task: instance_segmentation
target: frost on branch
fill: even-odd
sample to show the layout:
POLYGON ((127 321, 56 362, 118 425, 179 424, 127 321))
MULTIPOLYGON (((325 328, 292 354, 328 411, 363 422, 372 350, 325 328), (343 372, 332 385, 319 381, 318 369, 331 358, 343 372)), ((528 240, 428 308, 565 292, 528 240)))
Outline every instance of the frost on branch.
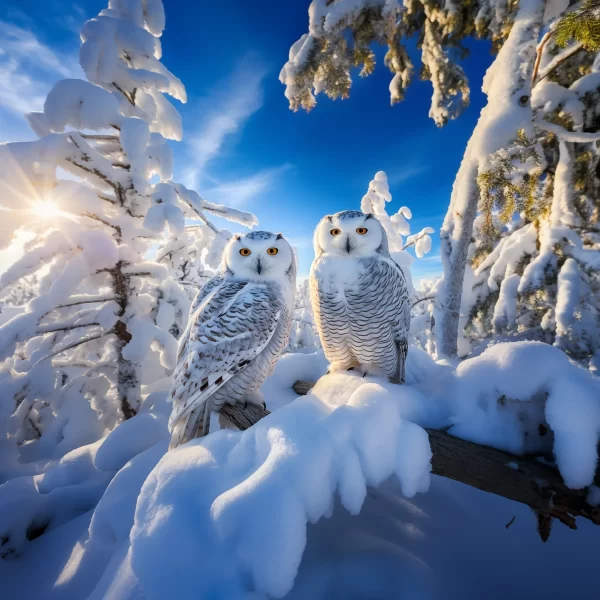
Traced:
MULTIPOLYGON (((172 153, 166 139, 181 139, 181 119, 166 95, 185 102, 185 88, 162 64, 160 37, 165 23, 161 0, 111 0, 109 7, 83 26, 80 60, 88 81, 67 79, 57 83, 47 96, 43 112, 29 115, 29 121, 40 140, 7 144, 0 148, 0 201, 3 217, 0 226, 0 248, 4 248, 14 240, 26 240, 23 255, 0 276, 2 299, 20 295, 24 301, 0 327, 0 374, 4 392, 0 412, 0 435, 7 440, 2 449, 22 462, 57 460, 78 445, 93 443, 118 423, 135 415, 149 386, 158 387, 173 367, 178 336, 186 323, 190 299, 166 267, 174 266, 169 262, 148 260, 149 251, 164 242, 163 231, 171 236, 182 233, 187 219, 197 223, 192 236, 182 239, 210 262, 228 234, 217 229, 208 218, 211 214, 251 226, 257 222, 255 216, 206 201, 196 193, 172 181, 172 153), (15 294, 23 285, 35 280, 35 294, 15 294)), ((179 258, 188 251, 180 246, 179 258)))

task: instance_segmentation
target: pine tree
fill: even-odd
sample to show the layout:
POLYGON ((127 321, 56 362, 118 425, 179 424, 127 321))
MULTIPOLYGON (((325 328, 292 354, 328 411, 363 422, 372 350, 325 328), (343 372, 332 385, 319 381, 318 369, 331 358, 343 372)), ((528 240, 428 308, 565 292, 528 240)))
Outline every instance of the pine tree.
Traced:
POLYGON ((309 10, 309 31, 291 47, 289 60, 283 68, 280 77, 292 109, 304 108, 310 110, 316 104, 316 94, 323 92, 331 98, 348 98, 351 85, 351 70, 361 66, 360 76, 365 76, 373 72, 375 56, 371 46, 378 44, 388 47, 384 63, 393 74, 390 89, 392 103, 400 101, 413 78, 414 65, 405 44, 410 36, 417 36, 422 65, 420 77, 432 83, 431 117, 439 127, 460 115, 469 102, 469 83, 457 60, 464 51, 461 43, 466 37, 475 36, 489 40, 498 54, 484 81, 484 90, 488 97, 488 105, 482 112, 457 175, 448 211, 441 232, 441 249, 445 276, 438 293, 436 322, 437 352, 441 355, 456 355, 459 329, 465 322, 460 318, 468 255, 479 205, 478 175, 487 158, 516 139, 518 130, 530 138, 533 134, 533 112, 531 104, 531 82, 536 60, 536 47, 544 25, 559 16, 568 6, 568 1, 550 2, 543 0, 479 0, 461 3, 450 0, 407 0, 401 4, 395 0, 313 0, 309 10))
POLYGON ((478 179, 484 206, 477 225, 479 234, 469 256, 475 272, 473 303, 466 331, 473 342, 500 334, 544 340, 561 348, 574 358, 597 368, 600 339, 600 228, 599 135, 600 111, 600 49, 591 33, 600 13, 598 2, 579 3, 548 31, 538 51, 539 59, 532 94, 535 117, 533 138, 529 139, 521 133, 510 146, 493 154, 478 179))
MULTIPOLYGON (((17 444, 38 439, 38 455, 62 454, 76 446, 96 440, 123 418, 131 418, 141 406, 141 386, 167 374, 175 363, 176 337, 185 325, 189 298, 164 266, 147 258, 153 246, 159 244, 165 226, 171 235, 183 233, 186 217, 200 221, 203 241, 222 236, 205 216, 208 212, 253 225, 255 217, 203 201, 196 193, 172 181, 172 154, 166 139, 181 140, 182 120, 165 93, 183 102, 187 99, 182 83, 162 65, 160 38, 165 23, 162 1, 111 0, 108 7, 82 27, 80 61, 88 80, 64 80, 57 83, 47 96, 43 112, 28 115, 30 124, 39 137, 38 141, 7 144, 0 149, 0 195, 3 216, 0 245, 9 244, 14 232, 23 227, 33 235, 23 256, 0 277, 0 293, 8 293, 27 278, 37 277, 37 295, 23 307, 23 312, 0 326, 0 380, 4 390, 0 415, 1 432, 17 444), (69 430, 69 420, 76 422, 69 430)), ((29 444, 28 457, 35 456, 29 444)))

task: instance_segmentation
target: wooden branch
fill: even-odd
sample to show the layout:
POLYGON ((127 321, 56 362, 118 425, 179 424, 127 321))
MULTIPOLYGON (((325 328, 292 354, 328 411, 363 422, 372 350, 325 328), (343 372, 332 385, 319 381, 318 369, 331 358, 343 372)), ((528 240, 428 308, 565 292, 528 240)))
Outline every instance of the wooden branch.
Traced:
POLYGON ((532 87, 534 86, 538 72, 544 47, 550 39, 552 35, 551 30, 545 34, 540 42, 537 47, 536 54, 536 58, 533 70, 532 77, 532 87))
POLYGON ((584 49, 583 44, 578 42, 553 58, 548 64, 538 75, 537 82, 534 78, 534 85, 540 82, 565 61, 572 56, 584 49))
POLYGON ((223 415, 238 429, 243 431, 249 428, 271 412, 266 409, 253 404, 241 405, 235 405, 225 404, 219 412, 223 415))
POLYGON ((113 301, 117 299, 113 296, 97 296, 89 299, 84 299, 63 304, 57 306, 52 310, 80 305, 93 303, 97 303, 113 301))
POLYGON ((425 297, 418 300, 413 303, 412 302, 411 308, 422 302, 435 299, 435 295, 430 295, 432 296, 425 296, 425 297))
POLYGON ((39 326, 36 332, 36 335, 41 335, 49 333, 53 333, 57 332, 68 331, 75 329, 87 327, 93 327, 100 326, 100 324, 96 322, 89 322, 91 323, 75 324, 48 324, 50 325, 39 326))
POLYGON ((50 354, 39 359, 33 366, 34 368, 46 360, 50 359, 57 355, 74 348, 91 341, 97 340, 112 334, 115 332, 113 330, 109 330, 109 331, 83 339, 66 346, 66 347, 56 350, 50 354))
MULTIPOLYGON (((576 529, 576 516, 585 518, 600 526, 600 507, 591 506, 587 501, 588 490, 572 490, 565 485, 557 469, 532 457, 515 456, 500 450, 466 441, 442 431, 427 429, 432 451, 432 473, 529 506, 538 513, 538 529, 543 540, 548 539, 551 519, 555 518, 572 529, 576 529)), ((238 429, 245 430, 269 414, 268 410, 249 404, 245 407, 225 405, 220 412, 238 429)), ((297 394, 304 395, 314 386, 314 382, 298 381, 292 387, 297 394)), ((596 477, 596 482, 600 484, 600 471, 596 477)))
POLYGON ((119 141, 119 137, 115 135, 93 134, 88 134, 80 133, 82 138, 97 141, 119 141))

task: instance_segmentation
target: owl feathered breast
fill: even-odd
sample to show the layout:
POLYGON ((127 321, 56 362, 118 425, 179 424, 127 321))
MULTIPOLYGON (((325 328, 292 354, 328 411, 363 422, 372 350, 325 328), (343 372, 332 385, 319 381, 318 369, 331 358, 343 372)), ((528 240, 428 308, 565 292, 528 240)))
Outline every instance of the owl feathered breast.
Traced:
POLYGON ((336 265, 336 258, 322 254, 314 263, 310 278, 311 296, 316 322, 327 359, 331 362, 351 366, 358 364, 366 366, 376 366, 398 381, 403 381, 408 345, 407 341, 410 325, 410 308, 406 280, 399 266, 389 256, 381 255, 356 259, 354 263, 355 271, 352 278, 342 274, 336 265))
POLYGON ((258 389, 266 377, 272 364, 286 345, 292 318, 281 289, 277 284, 240 281, 224 276, 217 276, 208 282, 198 295, 193 304, 189 324, 180 342, 177 365, 170 397, 173 405, 169 426, 173 433, 172 447, 194 437, 195 432, 187 431, 191 414, 200 410, 217 410, 226 402, 235 403, 249 390, 258 389))

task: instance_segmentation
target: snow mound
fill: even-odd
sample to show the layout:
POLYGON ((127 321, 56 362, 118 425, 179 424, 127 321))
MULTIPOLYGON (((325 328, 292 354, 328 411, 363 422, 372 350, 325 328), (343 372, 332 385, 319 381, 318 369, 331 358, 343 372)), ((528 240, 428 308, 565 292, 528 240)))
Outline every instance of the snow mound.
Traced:
POLYGON ((592 484, 598 460, 597 445, 600 438, 600 380, 568 359, 562 351, 540 342, 513 342, 488 347, 484 353, 460 364, 456 371, 456 388, 453 392, 453 427, 449 430, 452 435, 478 443, 486 444, 518 454, 548 449, 553 451, 560 473, 569 488, 582 488, 592 484), (546 426, 552 431, 544 434, 546 426))
POLYGON ((309 396, 298 400, 270 415, 246 432, 219 431, 202 440, 194 441, 166 455, 147 479, 139 496, 131 537, 131 564, 148 598, 185 597, 189 592, 190 572, 201 578, 205 597, 242 597, 252 589, 279 598, 291 590, 305 547, 307 522, 314 523, 331 514, 337 496, 349 513, 358 514, 365 500, 368 486, 377 486, 395 474, 405 497, 410 497, 429 488, 431 450, 426 432, 419 426, 402 419, 398 402, 377 384, 350 372, 323 377, 309 396), (165 548, 177 548, 177 552, 165 553, 165 548))
POLYGON ((79 517, 84 513, 95 508, 91 529, 91 540, 125 540, 132 525, 136 499, 143 482, 166 450, 169 437, 166 414, 142 413, 117 426, 107 437, 70 451, 61 458, 39 466, 45 473, 21 475, 0 484, 0 558, 11 558, 22 553, 28 543, 46 531, 52 530, 79 517))

